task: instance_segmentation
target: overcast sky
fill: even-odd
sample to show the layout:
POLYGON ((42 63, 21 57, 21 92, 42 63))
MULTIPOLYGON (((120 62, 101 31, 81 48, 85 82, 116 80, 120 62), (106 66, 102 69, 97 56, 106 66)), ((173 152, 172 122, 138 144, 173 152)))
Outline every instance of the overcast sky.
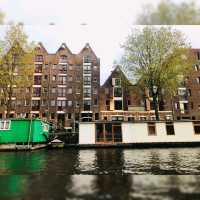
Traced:
MULTIPOLYGON (((143 4, 152 3, 155 5, 160 1, 158 0, 90 0, 11 0, 0 0, 0 9, 6 13, 6 22, 10 21, 21 22, 25 23, 25 29, 30 41, 41 41, 47 49, 49 53, 54 53, 63 41, 66 43, 73 53, 78 53, 88 41, 101 61, 101 82, 103 82, 107 77, 112 69, 114 59, 115 60, 119 60, 122 53, 120 46, 125 40, 127 36, 131 31, 131 29, 138 13, 141 13, 143 4), (48 25, 54 22, 54 26, 48 25), (88 25, 81 25, 84 23, 88 25)), ((179 27, 186 35, 194 48, 200 48, 200 27, 194 26, 183 26, 179 27)), ((2 38, 5 27, 0 27, 0 38, 2 38)), ((178 3, 180 0, 176 0, 178 3)))

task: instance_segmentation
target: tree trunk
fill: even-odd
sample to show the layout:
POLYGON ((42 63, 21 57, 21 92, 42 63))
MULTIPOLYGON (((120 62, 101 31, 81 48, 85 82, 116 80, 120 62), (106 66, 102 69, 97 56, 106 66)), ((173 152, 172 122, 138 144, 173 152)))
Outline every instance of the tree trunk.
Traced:
POLYGON ((159 121, 159 116, 158 107, 157 96, 157 92, 155 95, 153 92, 153 103, 155 112, 156 120, 157 121, 159 121))

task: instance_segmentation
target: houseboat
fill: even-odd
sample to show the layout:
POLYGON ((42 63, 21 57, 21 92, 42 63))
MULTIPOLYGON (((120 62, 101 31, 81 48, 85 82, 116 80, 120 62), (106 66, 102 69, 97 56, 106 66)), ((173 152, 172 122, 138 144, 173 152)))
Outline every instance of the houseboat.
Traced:
POLYGON ((200 146, 200 121, 157 121, 119 122, 105 122, 85 122, 80 123, 79 130, 79 146, 86 147, 94 146, 98 147, 107 146, 118 146, 141 147, 156 147, 189 146, 200 146))
POLYGON ((48 142, 49 134, 49 123, 45 122, 40 119, 7 119, 5 120, 1 119, 0 122, 0 150, 25 150, 27 149, 32 150, 44 147, 46 147, 48 142))

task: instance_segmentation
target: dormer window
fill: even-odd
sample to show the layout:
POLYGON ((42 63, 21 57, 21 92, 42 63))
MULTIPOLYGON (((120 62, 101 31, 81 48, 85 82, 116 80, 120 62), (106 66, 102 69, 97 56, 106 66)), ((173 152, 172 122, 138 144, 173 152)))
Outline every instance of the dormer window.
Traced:
POLYGON ((85 64, 86 63, 91 63, 91 59, 90 56, 84 56, 83 60, 85 64))
POLYGON ((61 55, 59 59, 59 63, 66 63, 67 61, 67 56, 65 55, 61 55))
POLYGON ((35 62, 43 62, 43 55, 36 55, 35 60, 35 62))
POLYGON ((121 79, 119 78, 113 78, 112 81, 112 85, 115 87, 120 87, 121 85, 121 79))

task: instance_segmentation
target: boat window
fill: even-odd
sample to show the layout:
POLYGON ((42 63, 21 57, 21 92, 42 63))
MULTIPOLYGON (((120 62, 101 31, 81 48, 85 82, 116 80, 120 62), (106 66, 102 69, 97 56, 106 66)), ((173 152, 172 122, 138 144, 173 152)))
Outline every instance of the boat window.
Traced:
POLYGON ((103 124, 96 124, 96 136, 97 142, 102 142, 104 139, 104 134, 103 131, 104 133, 103 128, 103 124))
POLYGON ((156 135, 156 124, 154 123, 148 123, 148 133, 151 137, 151 135, 156 135))
POLYGON ((0 130, 6 130, 10 129, 10 125, 11 121, 9 120, 0 120, 0 130))
POLYGON ((200 134, 200 122, 193 122, 194 132, 196 134, 200 134))
POLYGON ((166 123, 166 131, 167 135, 175 135, 174 126, 175 125, 171 122, 167 122, 169 123, 166 123))

